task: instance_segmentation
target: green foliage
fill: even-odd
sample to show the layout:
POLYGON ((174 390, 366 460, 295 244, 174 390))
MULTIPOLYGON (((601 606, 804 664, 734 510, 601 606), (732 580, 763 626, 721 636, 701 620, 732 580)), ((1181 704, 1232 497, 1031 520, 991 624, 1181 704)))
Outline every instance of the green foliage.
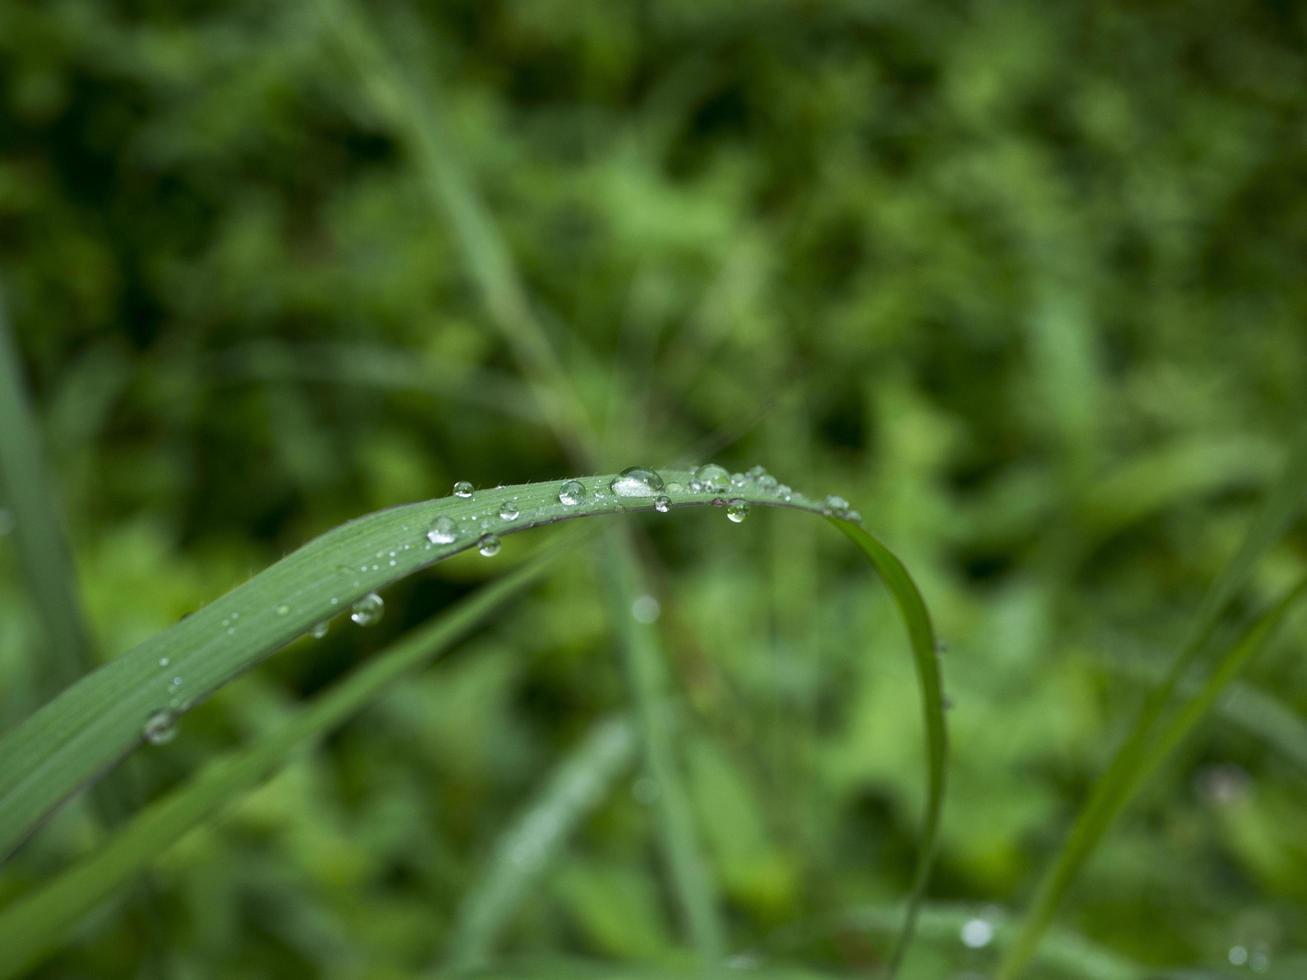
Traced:
MULTIPOLYGON (((1026 975, 1057 978, 1300 972, 1307 921, 1304 616, 1293 611, 1255 648, 1239 641, 1307 572, 1302 525, 1285 519, 1229 588, 1218 590, 1307 410, 1307 200, 1304 196, 1307 27, 1296 4, 797 3, 410 3, 405 0, 162 3, 0 3, 0 278, 32 419, 25 437, 12 383, 0 392, 0 737, 7 747, 43 704, 80 605, 90 654, 116 665, 310 539, 359 515, 442 494, 458 478, 487 487, 648 464, 766 464, 797 487, 846 495, 913 571, 942 638, 951 753, 936 867, 902 977, 993 973, 1077 820, 1155 690, 1173 695, 1142 755, 1138 791, 1088 848, 1026 975), (1174 652, 1215 626, 1185 676, 1171 676, 1174 652), (991 942, 971 949, 961 932, 976 917, 995 925, 991 942), (1182 727, 1189 734, 1162 762, 1153 749, 1182 727), (62 528, 77 571, 57 573, 62 528)), ((614 595, 614 544, 580 547, 433 670, 408 674, 368 711, 187 832, 153 864, 152 895, 100 907, 35 975, 138 975, 153 948, 159 975, 411 976, 446 964, 469 935, 485 976, 676 975, 698 964, 662 807, 649 786, 649 742, 617 613, 639 601, 669 703, 654 704, 729 955, 842 976, 889 964, 930 811, 920 706, 890 592, 869 588, 855 554, 817 523, 756 510, 742 529, 712 511, 626 519, 639 575, 614 595), (599 794, 559 823, 547 862, 516 879, 498 857, 537 811, 549 814, 576 758, 599 794), (632 723, 631 769, 585 749, 615 716, 632 723)), ((299 642, 219 688, 238 659, 224 660, 171 743, 142 749, 108 788, 155 806, 189 790, 214 759, 254 750, 526 553, 515 536, 495 560, 460 556, 386 585, 384 621, 299 642)), ((117 839, 78 795, 0 868, 0 918, 117 839)), ((125 703, 102 758, 117 756, 145 701, 125 703)))

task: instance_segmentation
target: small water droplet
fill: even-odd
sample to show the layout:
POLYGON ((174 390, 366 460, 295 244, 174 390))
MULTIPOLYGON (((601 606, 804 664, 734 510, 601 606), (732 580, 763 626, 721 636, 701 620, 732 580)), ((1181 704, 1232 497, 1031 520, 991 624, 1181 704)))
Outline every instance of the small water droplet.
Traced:
POLYGON ((749 506, 748 502, 740 498, 734 498, 727 503, 727 518, 734 523, 742 523, 748 515, 749 511, 749 506))
POLYGON ((791 487, 785 484, 778 484, 775 490, 776 494, 785 502, 791 502, 793 495, 793 491, 791 487))
POLYGON ((661 477, 653 470, 641 467, 629 467, 611 481, 610 488, 615 495, 627 498, 655 496, 664 490, 664 483, 661 477))
POLYGON ((180 676, 174 676, 169 683, 169 688, 174 691, 180 689, 183 683, 183 678, 180 676))
POLYGON ((696 492, 713 492, 725 489, 729 483, 729 474, 724 468, 716 464, 709 463, 699 467, 694 471, 691 489, 696 492), (693 484, 698 484, 697 490, 693 484))
POLYGON ((377 593, 370 593, 353 603, 350 619, 359 626, 370 626, 380 621, 384 613, 384 601, 377 593))
POLYGON ((767 475, 768 475, 767 470, 762 465, 756 465, 747 471, 747 476, 755 481, 767 475))
POLYGON ((654 498, 654 507, 657 512, 662 513, 666 513, 670 511, 671 507, 671 501, 669 497, 665 495, 659 495, 654 498))
POLYGON ((472 497, 474 492, 474 487, 469 481, 457 481, 453 487, 453 494, 458 497, 466 499, 472 497))
POLYGON ((493 534, 485 534, 479 539, 478 548, 480 554, 484 557, 493 557, 499 553, 501 546, 500 538, 493 534))
POLYGON ((329 633, 329 621, 324 620, 312 627, 309 635, 314 639, 322 639, 329 633))
POLYGON ((1228 952, 1228 960, 1232 966, 1242 966, 1247 964, 1249 957, 1248 951, 1246 947, 1240 944, 1232 946, 1228 952))
POLYGON ((520 511, 515 501, 507 501, 501 505, 498 514, 501 520, 506 521, 512 521, 517 519, 520 515, 520 511))
POLYGON ((458 527, 456 522, 448 516, 439 516, 432 524, 426 534, 427 539, 433 544, 449 544, 455 542, 458 536, 458 527))
POLYGON ((160 658, 158 663, 161 668, 166 668, 171 663, 170 658, 165 656, 160 658))
POLYGON ((730 475, 730 486, 737 488, 741 488, 747 485, 749 479, 745 474, 737 472, 730 475))
POLYGON ((177 732, 176 719, 172 712, 165 710, 159 710, 154 712, 147 718, 142 731, 143 736, 148 743, 154 745, 166 744, 174 739, 177 732))
POLYGON ((651 595, 645 594, 634 598, 631 604, 631 615, 635 621, 644 624, 649 624, 657 621, 661 613, 661 606, 657 598, 651 595))
POLYGON ((289 614, 290 610, 290 606, 284 603, 278 605, 275 611, 278 616, 285 616, 289 614))
POLYGON ((565 506, 569 507, 579 505, 585 499, 586 493, 585 487, 580 481, 570 480, 562 484, 558 493, 558 500, 565 506))

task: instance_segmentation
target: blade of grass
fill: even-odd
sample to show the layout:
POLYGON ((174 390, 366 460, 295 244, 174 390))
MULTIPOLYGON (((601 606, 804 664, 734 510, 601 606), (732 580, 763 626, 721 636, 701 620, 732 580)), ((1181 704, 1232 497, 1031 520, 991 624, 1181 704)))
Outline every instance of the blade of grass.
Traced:
POLYGON ((1247 582, 1258 561, 1265 555, 1307 504, 1307 432, 1303 433, 1291 453, 1287 465, 1253 522, 1238 552, 1206 593, 1186 639, 1161 684, 1149 693, 1138 717, 1105 773, 1100 777, 1067 838, 1040 883, 1023 927, 999 969, 999 980, 1011 980, 1022 973, 1076 875, 1128 801, 1138 783, 1138 774, 1153 761, 1152 749, 1155 733, 1180 684, 1207 650, 1229 602, 1247 582))
MULTIPOLYGON (((57 507, 58 496, 45 463, 40 433, 28 400, 18 355, 12 340, 3 297, 0 294, 0 490, 12 511, 20 568, 48 646, 35 675, 47 694, 54 694, 94 668, 97 660, 78 592, 72 555, 57 507)), ((92 797, 93 810, 103 824, 117 823, 131 811, 131 795, 119 781, 107 781, 97 787, 92 797)), ((0 844, 0 857, 7 850, 0 844)))
POLYGON ((58 495, 46 467, 37 426, 29 403, 17 352, 13 344, 3 299, 0 295, 0 488, 14 516, 14 535, 24 577, 43 631, 48 640, 47 655, 39 665, 38 677, 48 692, 58 691, 92 668, 96 660, 77 590, 72 557, 57 508, 58 495))
POLYGON ((657 825, 673 886, 689 932, 706 967, 721 963, 726 951, 725 931, 718 914, 716 891, 701 856, 688 796, 676 757, 665 706, 666 676, 658 632, 649 624, 637 623, 630 612, 630 596, 644 593, 641 567, 627 536, 614 535, 604 552, 609 574, 614 621, 629 685, 632 691, 645 766, 657 789, 656 799, 657 825))
POLYGON ((92 854, 0 915, 0 978, 22 973, 52 951, 76 922, 126 881, 143 871, 184 834, 268 778, 290 761, 296 751, 325 735, 384 693, 389 686, 437 657, 540 576, 557 549, 489 585, 411 633, 355 671, 277 729, 205 768, 196 778, 146 808, 92 854))
POLYGON ((535 881, 546 870, 550 858, 564 846, 571 833, 602 799, 617 778, 627 771, 634 757, 636 743, 630 722, 620 717, 601 721, 551 775, 540 793, 498 840, 489 865, 472 891, 461 901, 446 966, 450 970, 465 970, 483 965, 489 959, 498 936, 535 881))
POLYGON ((889 971, 891 976, 897 973, 913 937, 916 921, 939 844, 939 832, 946 787, 948 753, 943 691, 933 627, 923 599, 906 568, 896 556, 861 526, 830 516, 829 521, 855 543, 870 560, 892 594, 906 628, 917 674, 926 744, 927 768, 927 793, 918 857, 901 929, 892 952, 889 971))

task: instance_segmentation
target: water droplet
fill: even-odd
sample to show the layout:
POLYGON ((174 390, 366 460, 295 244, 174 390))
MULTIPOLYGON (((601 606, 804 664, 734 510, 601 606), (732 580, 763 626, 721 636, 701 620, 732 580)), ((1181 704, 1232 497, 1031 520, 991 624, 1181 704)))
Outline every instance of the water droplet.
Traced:
POLYGON ((666 513, 670 511, 671 507, 671 501, 669 497, 665 495, 659 495, 654 498, 654 507, 657 512, 662 513, 666 513))
POLYGON ((175 715, 171 711, 161 709, 153 713, 147 718, 142 731, 143 736, 147 742, 153 745, 160 745, 168 743, 175 738, 177 731, 175 715))
POLYGON ((775 489, 776 494, 785 502, 790 502, 793 496, 793 492, 791 487, 785 484, 779 484, 775 489))
POLYGON ((504 521, 512 521, 517 519, 520 515, 520 511, 515 501, 507 501, 501 505, 498 514, 499 518, 504 521))
POLYGON ((493 534, 485 534, 479 540, 479 553, 484 557, 493 557, 499 553, 501 546, 500 538, 493 534))
POLYGON ((758 487, 765 492, 775 492, 779 485, 777 479, 764 471, 756 480, 758 487))
POLYGON ((329 628, 329 622, 325 620, 312 627, 309 635, 314 639, 322 639, 328 634, 329 628))
POLYGON ((580 481, 569 480, 561 485, 558 495, 559 501, 565 506, 576 506, 583 502, 587 493, 585 487, 580 481))
POLYGON ((988 945, 993 939, 995 930, 993 924, 985 918, 974 917, 967 920, 962 926, 960 932, 961 941, 970 949, 981 949, 988 945))
POLYGON ((456 522, 448 516, 440 516, 434 521, 426 534, 427 539, 433 544, 449 544, 455 542, 458 536, 458 527, 456 522))
POLYGON ((694 471, 691 489, 695 490, 694 483, 698 484, 697 492, 713 492, 725 489, 729 483, 729 475, 724 468, 716 464, 709 463, 699 467, 694 471))
POLYGON ((165 656, 160 658, 158 663, 161 668, 166 668, 171 663, 170 658, 165 656))
POLYGON ((658 599, 651 595, 644 594, 634 598, 631 604, 631 615, 635 621, 644 624, 649 624, 657 621, 661 613, 661 607, 658 599))
POLYGON ((170 682, 169 685, 170 690, 174 691, 179 690, 183 683, 183 678, 180 676, 174 676, 170 682))
POLYGON ((629 467, 610 482, 610 488, 616 496, 629 498, 654 496, 664 490, 664 483, 661 477, 653 470, 641 467, 629 467))
POLYGON ((823 513, 836 516, 845 517, 851 506, 848 501, 842 497, 834 494, 826 496, 823 507, 823 513))
POLYGON ((474 487, 469 481, 457 481, 453 487, 453 494, 458 497, 466 499, 472 497, 474 492, 474 487))
POLYGON ((737 472, 730 475, 730 485, 736 488, 743 488, 749 481, 745 474, 737 472))
POLYGON ((727 503, 727 518, 734 523, 742 523, 748 515, 749 511, 749 506, 748 502, 740 498, 734 498, 727 503))
POLYGON ((1246 947, 1242 945, 1233 945, 1228 952, 1228 960, 1232 966, 1241 966, 1247 964, 1249 957, 1248 951, 1246 947))
POLYGON ((380 621, 384 613, 384 601, 377 593, 370 593, 354 603, 351 612, 351 620, 359 626, 370 626, 380 621))
POLYGON ((275 611, 278 616, 285 616, 289 614, 290 610, 290 606, 284 603, 277 606, 275 611))
POLYGON ((756 465, 747 471, 747 476, 755 481, 767 475, 767 470, 762 465, 756 465))

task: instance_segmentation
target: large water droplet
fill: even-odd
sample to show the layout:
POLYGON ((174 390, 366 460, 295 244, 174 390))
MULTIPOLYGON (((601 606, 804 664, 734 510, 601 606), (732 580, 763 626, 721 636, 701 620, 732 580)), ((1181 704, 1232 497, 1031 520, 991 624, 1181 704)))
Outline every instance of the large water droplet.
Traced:
POLYGON ((569 480, 561 485, 558 495, 559 501, 565 506, 576 506, 583 502, 587 493, 585 487, 580 481, 569 480))
POLYGON ((168 743, 174 739, 177 732, 176 719, 173 713, 165 708, 154 712, 147 718, 142 731, 143 736, 147 742, 153 745, 160 745, 168 743))
POLYGON ((498 513, 499 518, 504 521, 512 521, 517 519, 520 515, 520 511, 515 501, 510 500, 503 503, 500 507, 498 513))
POLYGON ((657 512, 662 513, 666 513, 670 511, 671 507, 671 501, 668 496, 660 494, 654 498, 654 507, 657 512))
POLYGON ((694 471, 691 489, 697 492, 714 492, 725 489, 729 483, 729 475, 725 469, 717 464, 710 463, 699 467, 694 471), (697 491, 694 484, 698 484, 697 491))
POLYGON ((469 481, 458 481, 453 486, 453 494, 458 497, 466 499, 472 497, 474 492, 474 487, 469 481))
POLYGON ((432 524, 426 535, 427 539, 434 544, 449 544, 455 542, 458 536, 458 527, 456 522, 448 516, 440 516, 432 524))
POLYGON ((740 498, 734 498, 728 502, 726 510, 727 516, 729 520, 735 523, 742 523, 748 515, 749 511, 749 506, 748 502, 740 498))
POLYGON ((484 557, 492 557, 498 554, 501 548, 501 543, 499 538, 493 534, 485 534, 479 540, 479 553, 484 557))
POLYGON ((850 509, 850 503, 844 498, 834 494, 830 494, 825 499, 823 509, 824 513, 842 517, 846 515, 850 509))
POLYGON ((351 610, 351 620, 359 626, 370 626, 380 621, 384 613, 384 601, 377 593, 370 593, 354 603, 351 610))
POLYGON ((661 477, 653 470, 641 467, 629 467, 611 481, 610 488, 616 496, 629 498, 654 496, 664 490, 664 483, 661 477))

